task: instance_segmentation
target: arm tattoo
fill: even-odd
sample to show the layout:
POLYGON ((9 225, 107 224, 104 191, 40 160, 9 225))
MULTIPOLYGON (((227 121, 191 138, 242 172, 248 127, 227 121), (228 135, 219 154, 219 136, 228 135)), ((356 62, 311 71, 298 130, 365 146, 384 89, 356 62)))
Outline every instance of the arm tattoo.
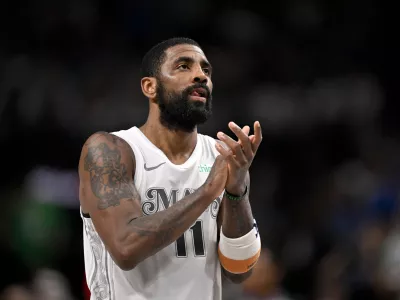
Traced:
POLYGON ((222 214, 223 220, 222 226, 223 230, 225 236, 229 238, 237 238, 242 236, 250 232, 253 227, 254 222, 251 208, 249 199, 250 187, 250 180, 247 175, 246 181, 248 192, 241 201, 235 201, 229 200, 225 195, 222 201, 224 202, 222 214))
POLYGON ((245 198, 240 201, 234 201, 230 200, 225 197, 224 198, 225 203, 223 207, 224 212, 223 221, 223 229, 224 235, 230 238, 237 238, 249 233, 253 226, 253 218, 249 201, 247 194, 245 198))
MULTIPOLYGON (((207 208, 213 200, 201 187, 194 192, 188 195, 167 209, 145 216, 137 211, 126 215, 121 218, 117 215, 111 216, 116 225, 115 234, 109 239, 114 238, 115 257, 119 257, 121 266, 128 269, 132 268, 148 257, 153 255, 179 238, 198 218, 207 208)), ((115 136, 105 134, 101 140, 97 134, 86 143, 87 153, 83 158, 81 168, 90 175, 92 193, 98 198, 98 209, 103 210, 107 208, 120 205, 121 200, 140 201, 140 197, 133 183, 130 172, 134 172, 135 168, 134 154, 132 152, 132 162, 128 161, 124 155, 133 150, 126 142, 115 136)))
POLYGON ((88 151, 84 161, 84 170, 90 173, 91 187, 93 193, 99 198, 98 207, 101 210, 114 206, 118 206, 123 198, 130 200, 135 197, 137 197, 137 193, 132 183, 130 182, 126 165, 121 160, 121 152, 120 148, 127 146, 123 140, 118 137, 108 134, 101 134, 101 136, 106 137, 107 142, 96 143, 97 138, 87 143, 88 151))
POLYGON ((198 197, 196 192, 191 194, 180 201, 173 205, 174 209, 168 209, 149 216, 143 216, 136 219, 131 223, 132 228, 139 236, 151 238, 152 242, 151 247, 152 254, 157 252, 177 239, 177 232, 184 232, 187 228, 187 220, 186 216, 194 210, 198 209, 197 203, 193 200, 198 197))

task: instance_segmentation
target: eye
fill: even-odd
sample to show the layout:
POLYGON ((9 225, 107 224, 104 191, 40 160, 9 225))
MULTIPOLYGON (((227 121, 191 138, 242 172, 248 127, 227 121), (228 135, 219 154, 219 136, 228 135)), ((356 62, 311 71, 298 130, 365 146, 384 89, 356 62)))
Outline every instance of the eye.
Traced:
POLYGON ((182 64, 178 66, 178 69, 182 69, 185 70, 189 69, 189 66, 186 64, 182 64))
POLYGON ((203 68, 203 72, 208 75, 210 75, 210 69, 208 68, 203 68))

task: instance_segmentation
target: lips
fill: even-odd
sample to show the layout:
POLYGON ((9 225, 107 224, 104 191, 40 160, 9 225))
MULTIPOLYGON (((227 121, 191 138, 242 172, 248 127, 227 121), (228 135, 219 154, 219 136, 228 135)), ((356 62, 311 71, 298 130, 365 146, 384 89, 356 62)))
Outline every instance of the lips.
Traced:
POLYGON ((194 96, 207 98, 208 94, 207 90, 203 88, 195 88, 190 94, 190 95, 194 96))

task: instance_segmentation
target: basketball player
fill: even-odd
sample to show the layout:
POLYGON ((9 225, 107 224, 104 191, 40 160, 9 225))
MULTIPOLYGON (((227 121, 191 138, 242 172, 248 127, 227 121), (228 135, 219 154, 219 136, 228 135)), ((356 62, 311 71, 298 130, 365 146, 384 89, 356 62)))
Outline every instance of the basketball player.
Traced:
POLYGON ((87 281, 93 299, 112 300, 183 299, 221 299, 221 264, 224 275, 235 282, 241 282, 248 277, 260 254, 261 242, 249 202, 250 183, 248 171, 261 141, 261 127, 257 121, 254 125, 254 135, 249 135, 249 125, 241 128, 231 121, 229 127, 237 137, 237 142, 222 132, 218 132, 219 143, 213 138, 197 133, 197 125, 205 122, 211 114, 212 94, 212 68, 202 50, 195 41, 185 38, 175 38, 163 42, 152 48, 143 58, 141 87, 144 95, 149 99, 150 110, 147 121, 144 125, 112 133, 94 133, 83 146, 79 165, 81 210, 84 227, 84 253, 87 281))

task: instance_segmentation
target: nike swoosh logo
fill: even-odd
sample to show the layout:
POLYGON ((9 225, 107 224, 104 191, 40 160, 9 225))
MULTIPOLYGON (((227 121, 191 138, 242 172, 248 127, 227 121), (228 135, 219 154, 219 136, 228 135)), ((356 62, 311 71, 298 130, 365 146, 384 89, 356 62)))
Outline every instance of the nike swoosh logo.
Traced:
POLYGON ((147 167, 145 162, 144 166, 144 169, 147 171, 151 171, 158 168, 162 165, 166 163, 167 162, 162 162, 164 163, 160 163, 160 164, 153 167, 147 167))

